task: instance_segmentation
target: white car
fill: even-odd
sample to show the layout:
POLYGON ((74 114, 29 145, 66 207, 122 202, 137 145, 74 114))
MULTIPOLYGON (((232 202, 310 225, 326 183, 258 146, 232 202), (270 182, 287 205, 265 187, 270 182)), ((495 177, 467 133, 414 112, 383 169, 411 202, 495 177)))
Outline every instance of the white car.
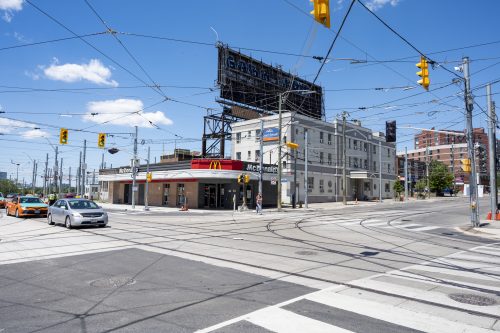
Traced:
POLYGON ((64 224, 69 229, 76 226, 94 226, 105 227, 108 222, 108 215, 103 209, 92 201, 85 199, 61 199, 56 201, 53 205, 49 207, 47 218, 47 222, 49 225, 60 224, 64 224))

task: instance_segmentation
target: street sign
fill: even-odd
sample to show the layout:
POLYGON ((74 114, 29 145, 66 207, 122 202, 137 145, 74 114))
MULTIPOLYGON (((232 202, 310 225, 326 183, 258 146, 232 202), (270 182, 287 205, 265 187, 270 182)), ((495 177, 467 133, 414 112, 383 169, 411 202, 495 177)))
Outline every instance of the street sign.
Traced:
POLYGON ((276 185, 277 183, 277 178, 276 177, 272 177, 271 180, 271 185, 276 185))
POLYGON ((135 192, 139 191, 138 190, 138 187, 136 186, 134 187, 132 187, 132 191, 135 192))

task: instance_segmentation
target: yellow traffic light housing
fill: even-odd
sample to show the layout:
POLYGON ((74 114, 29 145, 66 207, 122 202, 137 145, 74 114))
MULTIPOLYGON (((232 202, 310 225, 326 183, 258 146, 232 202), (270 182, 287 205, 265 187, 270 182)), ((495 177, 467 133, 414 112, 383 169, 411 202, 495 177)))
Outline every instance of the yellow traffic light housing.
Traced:
POLYGON ((146 176, 146 180, 148 183, 152 181, 152 172, 148 172, 146 176))
POLYGON ((239 174, 241 175, 238 175, 237 180, 238 183, 242 183, 243 181, 243 175, 239 174))
POLYGON ((469 159, 462 159, 461 162, 461 168, 464 172, 469 173, 471 172, 471 160, 469 159))
POLYGON ((295 150, 299 148, 299 144, 291 142, 287 142, 286 145, 288 147, 295 150))
POLYGON ((61 128, 60 131, 60 138, 59 143, 62 144, 67 144, 68 142, 68 130, 64 128, 61 128))
POLYGON ((107 133, 99 133, 98 136, 98 147, 101 148, 105 148, 106 134, 107 133))
POLYGON ((421 69, 420 71, 416 73, 417 75, 421 77, 421 78, 417 83, 421 85, 424 89, 428 91, 429 89, 430 81, 429 76, 428 63, 426 58, 422 56, 419 63, 416 64, 417 67, 421 69))
POLYGON ((330 28, 330 15, 329 0, 310 0, 313 4, 314 8, 310 13, 315 16, 314 17, 316 21, 328 28, 330 28))
POLYGON ((244 177, 244 183, 249 183, 250 179, 250 176, 247 174, 245 174, 244 177))

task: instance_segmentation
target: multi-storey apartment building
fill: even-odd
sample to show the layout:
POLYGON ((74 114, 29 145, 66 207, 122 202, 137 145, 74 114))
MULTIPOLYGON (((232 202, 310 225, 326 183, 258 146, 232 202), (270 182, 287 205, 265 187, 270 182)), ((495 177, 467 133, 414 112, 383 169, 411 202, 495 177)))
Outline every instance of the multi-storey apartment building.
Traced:
MULTIPOLYGON (((343 200, 342 181, 343 170, 342 149, 343 145, 342 134, 342 121, 327 122, 285 111, 282 115, 282 164, 283 170, 282 193, 283 202, 291 202, 294 191, 298 201, 305 201, 305 176, 308 180, 308 202, 318 202, 339 201, 343 200), (294 150, 286 146, 286 141, 299 144, 296 160, 294 150), (308 168, 306 176, 305 171, 306 154, 308 168), (297 182, 294 183, 295 169, 297 182), (307 135, 307 145, 304 141, 307 135)), ((396 173, 395 167, 396 155, 394 143, 386 143, 383 133, 373 133, 370 129, 362 127, 360 122, 346 124, 346 154, 347 196, 348 200, 359 199, 373 199, 379 197, 379 171, 381 171, 382 187, 382 198, 392 197, 392 189, 396 173), (381 165, 379 159, 383 160, 381 165)), ((262 158, 265 164, 278 164, 278 114, 257 119, 239 122, 232 125, 232 158, 243 161, 256 162, 262 158), (264 143, 262 151, 260 147, 260 121, 263 121, 264 133, 264 143)))

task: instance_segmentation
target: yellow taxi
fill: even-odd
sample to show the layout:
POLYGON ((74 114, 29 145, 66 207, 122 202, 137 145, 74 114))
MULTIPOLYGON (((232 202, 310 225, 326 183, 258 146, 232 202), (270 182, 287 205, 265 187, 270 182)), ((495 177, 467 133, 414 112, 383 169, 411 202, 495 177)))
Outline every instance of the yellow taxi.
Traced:
POLYGON ((4 208, 6 204, 6 200, 2 192, 0 192, 0 208, 4 208))
POLYGON ((6 216, 13 215, 17 217, 40 216, 47 216, 48 205, 44 203, 41 199, 37 197, 27 196, 20 196, 13 198, 11 202, 6 202, 6 216))

